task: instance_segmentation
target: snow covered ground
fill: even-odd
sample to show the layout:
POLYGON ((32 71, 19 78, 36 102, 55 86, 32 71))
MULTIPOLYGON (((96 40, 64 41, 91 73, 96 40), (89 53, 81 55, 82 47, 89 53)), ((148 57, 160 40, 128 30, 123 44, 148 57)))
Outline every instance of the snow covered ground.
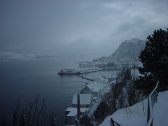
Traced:
POLYGON ((164 91, 166 92, 159 93, 158 100, 154 107, 154 113, 153 111, 154 116, 154 120, 153 122, 154 126, 168 126, 168 91, 164 91))
MULTIPOLYGON (((110 121, 111 118, 116 122, 120 124, 122 126, 146 126, 147 124, 147 117, 146 119, 147 111, 147 99, 144 100, 130 107, 121 109, 117 111, 111 115, 105 118, 105 119, 102 124, 98 125, 101 126, 111 126, 110 121)), ((158 95, 158 100, 154 106, 154 110, 153 111, 154 117, 153 126, 168 126, 168 91, 164 91, 166 92, 160 92, 158 95)))

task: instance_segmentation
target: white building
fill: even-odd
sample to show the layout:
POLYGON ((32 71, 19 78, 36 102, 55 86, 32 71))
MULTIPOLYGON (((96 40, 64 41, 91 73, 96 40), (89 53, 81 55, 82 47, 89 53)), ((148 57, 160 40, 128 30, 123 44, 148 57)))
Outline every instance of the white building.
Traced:
MULTIPOLYGON (((77 108, 75 107, 68 107, 65 112, 66 114, 66 125, 75 125, 76 124, 77 114, 77 108)), ((88 108, 80 108, 80 114, 81 116, 87 113, 88 112, 88 108)))
POLYGON ((87 84, 82 87, 80 91, 81 94, 91 94, 95 96, 97 96, 102 89, 108 84, 108 79, 102 78, 104 77, 100 77, 94 80, 94 81, 87 84))
MULTIPOLYGON (((80 94, 80 107, 84 107, 89 108, 89 107, 91 103, 92 98, 91 94, 80 94)), ((72 101, 72 105, 73 107, 77 107, 77 94, 74 94, 72 101)))
MULTIPOLYGON (((65 112, 66 116, 66 125, 74 125, 76 124, 77 114, 77 103, 78 105, 77 98, 77 94, 74 94, 72 101, 72 107, 67 108, 65 112)), ((82 116, 86 114, 89 110, 91 103, 92 99, 92 95, 90 94, 82 94, 78 95, 80 96, 80 116, 82 116)))

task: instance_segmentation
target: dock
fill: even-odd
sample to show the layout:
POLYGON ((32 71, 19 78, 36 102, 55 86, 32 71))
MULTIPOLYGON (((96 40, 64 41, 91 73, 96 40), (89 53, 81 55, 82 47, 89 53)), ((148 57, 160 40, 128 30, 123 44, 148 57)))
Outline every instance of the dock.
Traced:
POLYGON ((107 70, 121 70, 121 68, 118 68, 110 67, 108 68, 103 68, 89 69, 81 69, 83 70, 79 69, 64 69, 59 71, 61 72, 58 72, 58 75, 62 76, 67 75, 67 76, 74 75, 79 75, 79 76, 88 80, 92 80, 85 77, 81 75, 83 74, 94 73, 95 72, 107 70))
POLYGON ((95 81, 94 80, 86 77, 80 74, 79 77, 82 77, 80 78, 84 79, 91 81, 95 81))
POLYGON ((100 71, 109 70, 121 70, 123 68, 118 68, 111 67, 107 68, 103 68, 91 69, 80 71, 80 74, 85 74, 92 73, 100 71))

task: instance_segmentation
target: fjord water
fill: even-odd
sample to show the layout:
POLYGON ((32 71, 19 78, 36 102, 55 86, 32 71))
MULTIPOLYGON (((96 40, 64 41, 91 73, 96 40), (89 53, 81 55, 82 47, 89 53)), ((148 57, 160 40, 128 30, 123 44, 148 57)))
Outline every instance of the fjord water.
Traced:
MULTIPOLYGON (((61 68, 72 68, 77 67, 77 61, 80 61, 80 59, 64 58, 56 58, 58 59, 46 60, 23 60, 1 61, 0 64, 0 116, 3 115, 8 120, 6 121, 11 121, 12 115, 17 105, 18 100, 20 97, 20 109, 27 109, 31 102, 35 101, 38 96, 42 99, 44 96, 45 103, 47 110, 49 116, 52 112, 56 116, 56 120, 58 125, 64 125, 65 117, 65 112, 64 112, 67 107, 71 105, 73 94, 78 92, 81 87, 89 81, 80 78, 76 76, 68 76, 62 77, 57 74, 61 68)), ((103 71, 101 72, 93 73, 86 75, 91 78, 96 78, 100 75, 111 75, 113 71, 103 71)), ((39 103, 42 104, 42 101, 39 103)))
POLYGON ((58 58, 60 59, 44 60, 23 60, 1 61, 0 64, 0 114, 4 116, 8 119, 12 118, 12 115, 17 105, 17 102, 19 98, 20 100, 20 105, 21 109, 25 109, 29 106, 31 102, 35 101, 36 97, 40 96, 41 100, 44 97, 46 108, 47 106, 47 113, 49 114, 53 112, 55 113, 56 117, 56 119, 59 125, 63 125, 64 123, 64 118, 65 114, 64 110, 70 105, 71 105, 71 102, 73 94, 78 92, 81 87, 81 85, 85 84, 85 80, 83 80, 80 78, 75 76, 65 77, 58 76, 57 74, 61 68, 69 68, 76 67, 76 61, 77 61, 65 58, 58 58))

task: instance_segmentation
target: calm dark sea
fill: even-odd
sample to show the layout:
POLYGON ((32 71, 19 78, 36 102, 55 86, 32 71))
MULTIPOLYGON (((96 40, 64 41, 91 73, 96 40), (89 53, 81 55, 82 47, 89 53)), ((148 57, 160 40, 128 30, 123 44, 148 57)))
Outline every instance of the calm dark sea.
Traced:
MULTIPOLYGON (((57 75, 57 74, 61 68, 70 68, 75 67, 77 66, 76 62, 77 60, 68 59, 60 58, 61 59, 53 60, 43 60, 21 61, 1 61, 0 64, 0 114, 5 116, 8 120, 9 122, 12 117, 12 114, 17 105, 18 98, 20 97, 20 101, 21 109, 24 109, 30 105, 30 102, 33 102, 38 95, 41 98, 45 97, 44 98, 47 109, 47 113, 50 114, 54 112, 56 116, 56 118, 58 125, 64 125, 65 116, 65 112, 64 111, 67 107, 71 105, 71 102, 73 94, 78 92, 82 85, 89 81, 80 78, 76 76, 71 76, 61 77, 57 75)), ((102 72, 90 74, 88 76, 92 78, 95 78, 101 74, 102 75, 111 74, 111 71, 105 71, 107 72, 102 72)))
POLYGON ((67 77, 61 77, 57 75, 58 71, 62 68, 69 68, 77 66, 76 61, 73 60, 60 58, 61 59, 55 60, 44 60, 22 61, 1 61, 0 64, 0 114, 2 114, 6 116, 7 119, 12 118, 12 113, 16 107, 19 96, 20 98, 20 104, 22 109, 23 109, 29 106, 30 102, 33 102, 37 96, 40 96, 41 100, 44 96, 46 106, 47 108, 47 112, 50 113, 54 112, 57 117, 56 118, 57 121, 59 125, 64 125, 64 118, 65 114, 64 110, 71 104, 72 97, 74 93, 78 91, 82 85, 87 81, 82 79, 75 76, 67 77))

